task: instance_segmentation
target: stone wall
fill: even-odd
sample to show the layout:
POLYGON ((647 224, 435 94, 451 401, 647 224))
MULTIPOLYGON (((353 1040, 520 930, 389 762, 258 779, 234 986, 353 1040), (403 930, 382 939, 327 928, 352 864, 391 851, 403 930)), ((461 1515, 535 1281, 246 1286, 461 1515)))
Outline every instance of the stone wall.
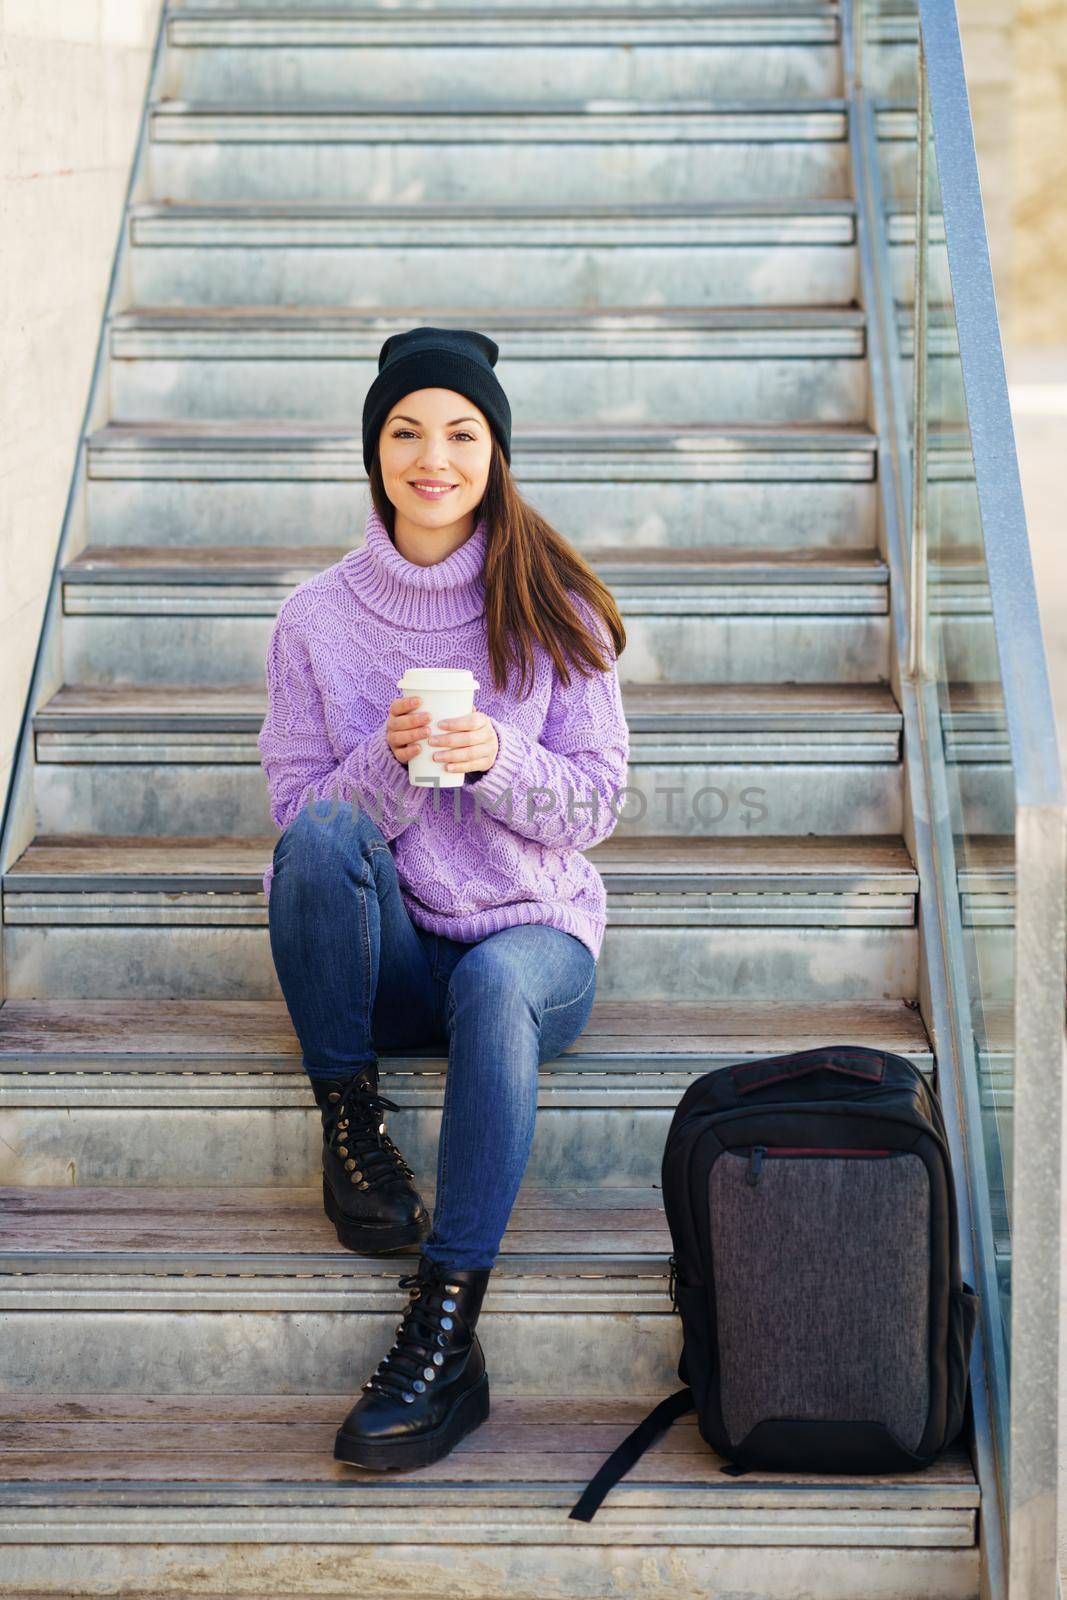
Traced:
POLYGON ((997 295, 1005 344, 1024 348, 1067 344, 1067 293, 1063 287, 1067 270, 1067 0, 958 0, 965 62, 997 295))
POLYGON ((1015 10, 1018 0, 957 0, 966 76, 979 163, 979 173, 998 302, 1002 320, 1006 317, 1011 297, 1013 265, 1014 162, 1012 141, 1004 136, 1012 123, 1014 98, 1015 10))
POLYGON ((0 794, 6 792, 14 744, 30 675, 87 393, 161 0, 0 0, 0 355, 0 726, 0 794))
POLYGON ((1067 344, 1067 54, 1067 0, 1016 0, 1013 87, 1013 247, 1009 333, 1012 343, 1022 346, 1067 344))

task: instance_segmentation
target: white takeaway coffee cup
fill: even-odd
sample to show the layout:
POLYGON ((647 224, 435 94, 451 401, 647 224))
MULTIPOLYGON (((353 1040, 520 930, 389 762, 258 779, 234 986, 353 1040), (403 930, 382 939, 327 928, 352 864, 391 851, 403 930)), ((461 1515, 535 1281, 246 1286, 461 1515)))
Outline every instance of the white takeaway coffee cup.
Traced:
POLYGON ((440 732, 449 732, 438 728, 439 720, 470 714, 473 710, 474 693, 480 686, 468 669, 408 668, 396 685, 402 696, 419 695, 422 703, 417 709, 429 713, 431 720, 420 734, 422 743, 418 752, 407 764, 409 782, 414 785, 451 787, 463 784, 465 775, 462 771, 446 771, 444 762, 434 760, 434 753, 447 747, 428 744, 429 737, 440 732))

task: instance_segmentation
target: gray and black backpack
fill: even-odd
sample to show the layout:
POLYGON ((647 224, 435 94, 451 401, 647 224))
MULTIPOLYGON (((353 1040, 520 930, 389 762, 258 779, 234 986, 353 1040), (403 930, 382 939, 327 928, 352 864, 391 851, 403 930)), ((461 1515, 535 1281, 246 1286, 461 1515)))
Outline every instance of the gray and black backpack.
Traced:
POLYGON ((935 1095, 918 1070, 902 1056, 851 1045, 821 1047, 712 1070, 691 1084, 672 1116, 662 1162, 663 1201, 672 1237, 672 1302, 681 1315, 684 1342, 677 1372, 687 1387, 665 1399, 605 1462, 569 1515, 588 1522, 608 1491, 674 1419, 695 1408, 702 1437, 739 1472, 754 1469, 840 1473, 892 1473, 927 1467, 962 1428, 978 1299, 960 1276, 956 1201, 944 1124, 935 1095))

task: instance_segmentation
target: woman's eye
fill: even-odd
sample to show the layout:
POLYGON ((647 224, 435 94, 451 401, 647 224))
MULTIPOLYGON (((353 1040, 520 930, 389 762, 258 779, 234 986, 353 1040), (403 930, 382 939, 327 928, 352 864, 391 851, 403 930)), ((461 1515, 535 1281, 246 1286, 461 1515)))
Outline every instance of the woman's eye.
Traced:
MULTIPOLYGON (((410 435, 412 430, 400 429, 393 432, 392 437, 396 438, 410 435)), ((467 440, 473 442, 473 436, 466 432, 461 433, 453 436, 453 437, 467 440)))

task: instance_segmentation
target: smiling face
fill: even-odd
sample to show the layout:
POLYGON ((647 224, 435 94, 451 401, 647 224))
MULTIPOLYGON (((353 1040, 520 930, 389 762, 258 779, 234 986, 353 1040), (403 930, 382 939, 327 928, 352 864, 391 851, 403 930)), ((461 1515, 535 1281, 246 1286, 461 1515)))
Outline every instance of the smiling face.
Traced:
POLYGON ((410 524, 440 531, 474 515, 485 493, 492 454, 492 433, 486 417, 469 398, 444 388, 427 388, 409 393, 393 406, 380 432, 378 446, 384 490, 400 516, 410 524))

